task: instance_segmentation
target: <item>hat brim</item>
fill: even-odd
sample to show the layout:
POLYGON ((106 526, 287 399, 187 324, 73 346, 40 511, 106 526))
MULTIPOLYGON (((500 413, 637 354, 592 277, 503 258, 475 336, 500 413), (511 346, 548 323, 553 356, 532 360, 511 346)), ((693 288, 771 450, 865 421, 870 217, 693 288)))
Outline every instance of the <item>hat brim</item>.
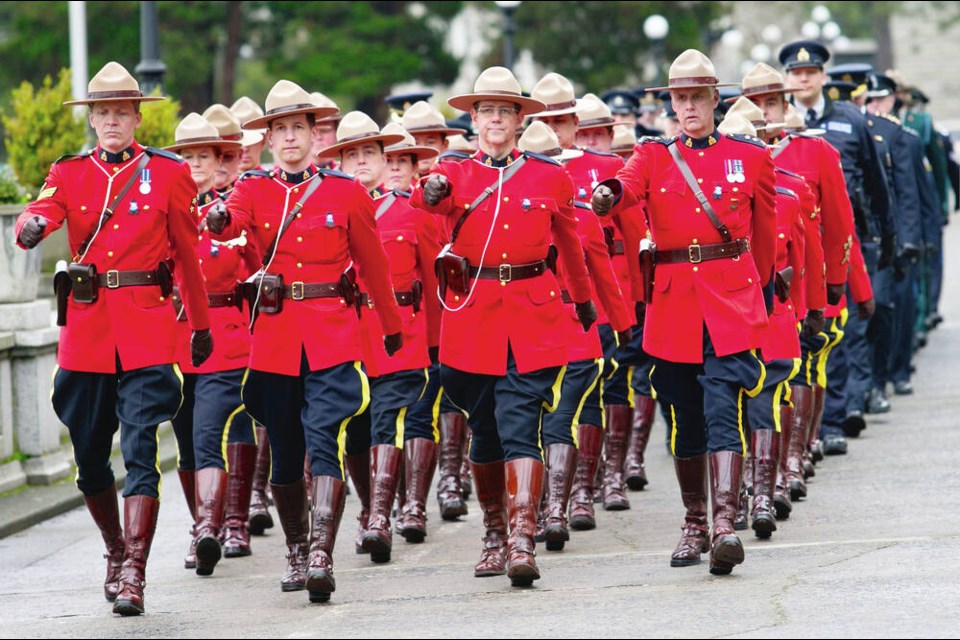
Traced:
POLYGON ((554 156, 554 158, 562 162, 570 160, 584 156, 584 151, 580 149, 564 149, 558 156, 554 156))
POLYGON ((221 150, 232 149, 240 149, 243 145, 241 141, 233 141, 225 140, 213 141, 207 140, 189 141, 189 140, 182 143, 176 143, 170 146, 164 147, 165 150, 177 153, 178 152, 190 148, 207 147, 220 148, 221 150))
POLYGON ((396 146, 383 149, 386 156, 397 155, 414 155, 417 162, 427 159, 436 158, 440 152, 435 148, 424 146, 396 146))
POLYGON ((632 144, 633 145, 625 146, 611 147, 611 153, 620 154, 632 154, 634 150, 636 145, 632 144))
POLYGON ((397 144, 405 139, 402 134, 379 134, 364 136, 341 142, 320 150, 316 155, 320 157, 324 157, 338 155, 345 149, 363 144, 381 142, 385 150, 389 146, 397 144))
POLYGON ((458 128, 441 127, 437 126, 438 127, 427 127, 408 129, 405 130, 412 135, 434 133, 440 134, 446 137, 457 135, 465 135, 468 129, 458 128))
POLYGON ((548 117, 572 114, 575 115, 582 109, 582 100, 576 98, 574 106, 572 106, 560 109, 546 110, 536 113, 536 118, 548 117))
POLYGON ((294 109, 276 112, 253 119, 242 124, 242 129, 264 129, 269 128, 269 123, 275 120, 295 115, 306 114, 313 114, 317 121, 336 115, 340 110, 328 107, 306 107, 308 108, 294 109))
POLYGON ((782 123, 767 123, 759 127, 755 126, 756 131, 765 131, 775 129, 781 129, 786 127, 786 123, 780 122, 782 123))
POLYGON ((577 130, 580 131, 598 128, 607 128, 612 127, 619 123, 614 118, 610 117, 611 118, 602 118, 589 121, 581 121, 577 130))
POLYGON ((470 111, 477 102, 484 100, 508 102, 514 103, 519 105, 522 112, 526 115, 538 115, 546 109, 546 105, 539 101, 527 97, 510 94, 494 93, 473 93, 452 97, 447 101, 448 105, 462 111, 470 111))
POLYGON ((647 90, 650 91, 666 91, 681 90, 697 88, 711 87, 715 88, 740 86, 739 83, 718 83, 714 84, 708 83, 695 83, 693 84, 686 84, 678 86, 672 86, 652 87, 647 90))
POLYGON ((788 94, 800 91, 797 89, 793 89, 786 88, 782 89, 765 90, 753 93, 744 93, 738 96, 734 96, 721 101, 726 104, 731 104, 741 97, 751 98, 757 96, 774 94, 778 93, 783 94, 788 94))
POLYGON ((265 130, 261 129, 256 130, 243 130, 241 140, 239 141, 243 147, 251 146, 263 142, 265 138, 265 130))
POLYGON ((790 128, 784 127, 786 131, 796 133, 807 135, 815 136, 819 136, 825 134, 827 130, 815 128, 806 128, 802 129, 794 128, 790 128))
POLYGON ((90 105, 98 103, 113 102, 153 102, 166 100, 167 98, 163 96, 143 96, 141 97, 126 97, 104 98, 76 100, 64 102, 62 106, 90 105))
POLYGON ((824 69, 824 62, 809 61, 796 61, 786 64, 784 68, 788 71, 795 69, 804 68, 815 68, 824 69))

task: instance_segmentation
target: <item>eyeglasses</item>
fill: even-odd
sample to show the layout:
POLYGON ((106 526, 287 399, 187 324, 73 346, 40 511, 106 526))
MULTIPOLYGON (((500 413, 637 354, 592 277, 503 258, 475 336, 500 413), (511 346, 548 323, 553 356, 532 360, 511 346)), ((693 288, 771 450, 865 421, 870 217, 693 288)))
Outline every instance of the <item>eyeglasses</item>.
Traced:
POLYGON ((518 113, 517 108, 510 108, 502 107, 498 108, 490 107, 482 107, 476 110, 481 117, 488 118, 493 117, 495 114, 502 119, 518 113))

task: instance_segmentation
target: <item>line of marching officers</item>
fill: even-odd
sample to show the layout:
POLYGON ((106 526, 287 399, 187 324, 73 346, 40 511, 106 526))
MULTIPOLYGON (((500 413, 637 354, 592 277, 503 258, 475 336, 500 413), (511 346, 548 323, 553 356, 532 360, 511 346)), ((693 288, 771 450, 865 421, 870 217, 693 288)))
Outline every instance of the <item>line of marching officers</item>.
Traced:
MULTIPOLYGON (((861 321, 875 309, 867 238, 860 237, 844 151, 816 132, 818 112, 829 133, 857 122, 853 109, 812 99, 805 118, 785 98, 807 105, 802 91, 829 56, 819 44, 800 42, 783 48, 787 76, 760 64, 743 81, 741 96, 716 128, 720 84, 709 58, 690 49, 672 63, 668 87, 680 135, 633 140, 592 93, 577 99, 571 81, 551 72, 526 96, 509 70, 494 66, 480 74, 472 93, 452 97, 449 106, 469 113, 477 135, 474 149, 425 101, 382 129, 362 112, 340 113, 333 101, 281 79, 268 94, 263 111, 249 97, 184 117, 168 149, 143 148, 134 138, 145 96, 125 68, 110 62, 90 82, 86 100, 99 142, 95 150, 55 162, 43 189, 17 222, 18 243, 27 250, 66 222, 73 258, 56 277, 61 342, 52 400, 74 443, 80 488, 107 547, 106 597, 121 616, 143 613, 146 565, 159 513, 156 425, 171 419, 180 445, 179 475, 193 521, 184 566, 209 576, 222 558, 250 555, 250 536, 274 525, 267 505, 271 495, 287 545, 282 591, 308 591, 310 602, 326 602, 336 587, 332 561, 350 477, 362 507, 354 547, 377 563, 390 561, 395 531, 413 544, 427 537, 427 495, 439 467, 438 503, 444 520, 463 516, 472 484, 484 519, 477 577, 507 575, 515 587, 540 579, 535 546, 563 549, 573 529, 596 528, 595 500, 608 510, 630 509, 626 490, 645 487, 644 453, 659 404, 686 512, 671 566, 695 565, 708 552, 711 573, 726 574, 745 559, 738 528, 769 538, 805 491, 816 455, 825 398, 849 388, 828 365, 844 334, 846 288, 861 321), (128 472, 121 525, 109 455, 117 427, 128 472), (274 156, 270 171, 258 164, 265 146, 274 156)), ((907 138, 914 163, 891 180, 925 189, 921 148, 907 138)), ((915 224, 871 200, 893 222, 878 242, 889 253, 892 233, 915 224)), ((922 240, 901 240, 900 258, 910 262, 922 240)), ((869 95, 880 100, 890 87, 880 82, 869 95)))

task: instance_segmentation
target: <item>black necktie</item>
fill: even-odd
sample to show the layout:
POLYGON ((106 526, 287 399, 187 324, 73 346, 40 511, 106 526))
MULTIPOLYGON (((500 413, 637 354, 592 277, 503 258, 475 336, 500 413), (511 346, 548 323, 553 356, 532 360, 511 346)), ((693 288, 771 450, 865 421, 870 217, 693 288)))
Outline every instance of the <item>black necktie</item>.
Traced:
POLYGON ((806 124, 809 126, 813 126, 817 120, 817 116, 816 111, 812 108, 808 108, 806 114, 806 124))

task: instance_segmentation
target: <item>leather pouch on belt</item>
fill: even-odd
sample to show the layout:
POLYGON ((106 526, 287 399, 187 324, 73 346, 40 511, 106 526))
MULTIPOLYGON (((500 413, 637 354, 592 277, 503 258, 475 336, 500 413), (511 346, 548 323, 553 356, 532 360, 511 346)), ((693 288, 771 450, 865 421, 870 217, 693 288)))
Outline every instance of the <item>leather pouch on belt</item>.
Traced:
POLYGON ((447 287, 456 293, 465 294, 469 291, 470 278, 469 271, 469 263, 467 259, 452 253, 452 244, 446 244, 438 256, 435 266, 438 278, 441 284, 441 293, 444 297, 447 287))
POLYGON ((257 306, 259 312, 270 314, 278 313, 282 310, 283 300, 283 278, 281 274, 273 274, 267 273, 254 279, 259 289, 258 293, 259 297, 257 306))
POLYGON ((67 264, 65 260, 60 260, 56 263, 56 267, 53 284, 57 305, 57 326, 66 326, 67 318, 67 308, 68 298, 71 291, 71 284, 67 264))
POLYGON ((85 264, 71 263, 68 267, 67 272, 69 276, 74 301, 80 303, 93 303, 97 301, 98 297, 98 279, 96 266, 92 264, 85 264))
POLYGON ((648 303, 652 301, 654 283, 655 267, 655 262, 654 258, 656 250, 656 245, 648 239, 644 238, 640 243, 639 257, 643 291, 644 302, 648 303))

